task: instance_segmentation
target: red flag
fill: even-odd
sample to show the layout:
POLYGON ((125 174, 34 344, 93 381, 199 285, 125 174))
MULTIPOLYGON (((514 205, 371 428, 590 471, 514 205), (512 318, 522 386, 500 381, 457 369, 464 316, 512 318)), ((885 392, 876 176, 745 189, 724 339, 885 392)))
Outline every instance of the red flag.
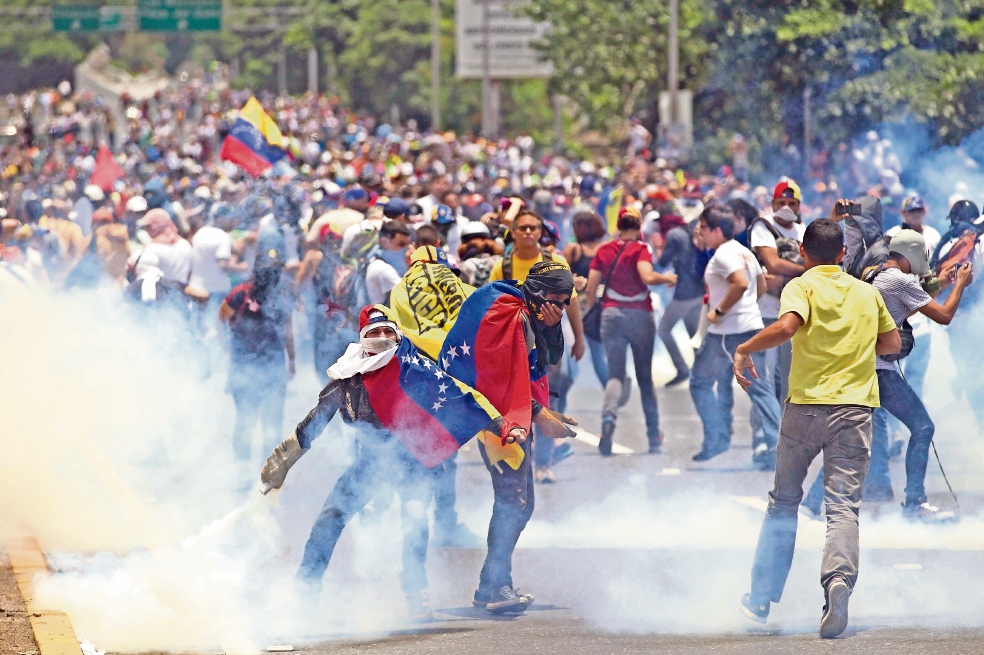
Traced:
POLYGON ((90 183, 99 187, 107 192, 111 191, 114 183, 125 174, 106 145, 101 145, 98 151, 95 165, 90 179, 90 183))

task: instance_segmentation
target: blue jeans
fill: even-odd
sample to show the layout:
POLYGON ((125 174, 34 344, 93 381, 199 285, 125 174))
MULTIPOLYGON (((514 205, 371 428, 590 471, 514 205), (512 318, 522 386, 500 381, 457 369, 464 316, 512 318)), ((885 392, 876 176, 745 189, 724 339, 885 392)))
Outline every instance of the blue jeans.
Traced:
MULTIPOLYGON (((696 354, 690 380, 690 393, 703 425, 703 452, 723 452, 730 447, 730 431, 733 420, 733 357, 738 346, 747 341, 758 332, 754 330, 742 333, 729 335, 707 334, 696 354)), ((770 372, 767 368, 765 352, 753 353, 752 358, 759 377, 753 380, 748 392, 762 431, 761 437, 773 452, 776 447, 781 416, 781 409, 775 394, 770 372)))
MULTIPOLYGON (((888 465, 888 432, 887 421, 889 414, 899 419, 909 430, 911 434, 906 454, 906 505, 918 505, 927 501, 925 490, 925 478, 928 462, 928 454, 935 430, 935 426, 920 398, 897 371, 877 370, 881 408, 876 409, 873 416, 873 429, 869 472, 864 484, 864 488, 891 487, 888 465)), ((808 494, 805 505, 817 511, 823 498, 823 477, 821 473, 808 494)))
MULTIPOLYGON (((930 333, 915 338, 913 349, 909 355, 902 363, 904 377, 906 381, 919 398, 921 398, 925 378, 930 358, 932 337, 930 333)), ((900 422, 893 416, 889 416, 888 427, 890 434, 898 432, 900 428, 900 422)))
POLYGON ((599 381, 603 387, 607 383, 608 377, 608 365, 604 346, 601 341, 585 337, 587 343, 592 365, 595 373, 599 381))
POLYGON ((422 464, 412 457, 403 445, 394 437, 387 435, 382 442, 377 438, 358 439, 355 460, 336 482, 320 514, 316 519, 305 547, 297 578, 310 589, 320 591, 322 578, 328 566, 336 544, 346 524, 383 488, 396 488, 402 502, 403 554, 403 571, 401 575, 401 585, 405 593, 417 593, 427 588, 427 581, 425 565, 429 533, 427 509, 432 491, 433 474, 422 464))

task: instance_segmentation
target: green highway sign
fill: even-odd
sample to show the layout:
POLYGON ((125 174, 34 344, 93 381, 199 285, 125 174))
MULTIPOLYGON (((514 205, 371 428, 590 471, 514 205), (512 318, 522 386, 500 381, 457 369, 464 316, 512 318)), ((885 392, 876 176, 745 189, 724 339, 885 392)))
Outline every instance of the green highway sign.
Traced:
POLYGON ((50 10, 53 31, 73 32, 117 31, 121 30, 121 12, 119 7, 103 7, 96 5, 53 5, 50 10))
POLYGON ((139 28, 142 31, 219 31, 222 27, 222 0, 138 0, 139 28))

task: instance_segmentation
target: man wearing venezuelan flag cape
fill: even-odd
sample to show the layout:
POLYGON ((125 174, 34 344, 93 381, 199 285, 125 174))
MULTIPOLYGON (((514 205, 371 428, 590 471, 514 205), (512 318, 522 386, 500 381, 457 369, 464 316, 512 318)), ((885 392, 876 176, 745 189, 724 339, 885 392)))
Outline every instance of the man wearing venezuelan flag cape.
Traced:
POLYGON ((367 306, 360 312, 360 338, 328 371, 331 380, 320 394, 318 404, 298 425, 294 433, 272 452, 261 474, 262 492, 281 487, 288 472, 339 411, 344 421, 358 428, 355 461, 338 479, 311 531, 297 577, 310 591, 317 593, 336 544, 346 523, 384 487, 394 488, 401 498, 404 539, 401 584, 409 600, 411 618, 422 620, 430 617, 425 566, 428 538, 427 508, 431 497, 431 469, 456 452, 458 448, 482 430, 488 430, 505 443, 525 439, 526 431, 516 426, 505 428, 500 413, 478 392, 450 376, 413 345, 379 307, 367 306))
MULTIPOLYGON (((564 265, 551 261, 535 263, 521 287, 515 281, 490 283, 473 292, 461 306, 454 324, 448 332, 441 349, 439 363, 444 371, 481 392, 502 415, 505 431, 517 427, 529 432, 534 422, 548 438, 574 437, 567 425, 577 425, 573 420, 548 410, 547 367, 560 361, 564 347, 560 322, 564 306, 569 303, 573 288, 572 274, 564 265)), ((479 434, 479 449, 492 479, 494 494, 494 505, 487 538, 488 550, 473 603, 495 613, 524 611, 532 600, 532 595, 515 591, 511 575, 511 558, 520 535, 532 515, 534 504, 533 470, 530 455, 531 440, 518 439, 512 444, 479 434)))

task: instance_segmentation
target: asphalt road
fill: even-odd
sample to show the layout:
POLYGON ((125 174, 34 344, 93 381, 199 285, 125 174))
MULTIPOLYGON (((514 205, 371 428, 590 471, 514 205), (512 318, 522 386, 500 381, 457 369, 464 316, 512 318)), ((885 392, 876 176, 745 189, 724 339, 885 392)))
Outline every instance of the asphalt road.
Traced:
MULTIPOLYGON (((256 646, 314 653, 673 653, 984 653, 984 521, 978 517, 984 493, 984 438, 969 428, 967 403, 948 394, 947 356, 935 347, 927 402, 938 423, 937 442, 950 479, 959 494, 963 520, 948 526, 914 525, 903 521, 898 503, 865 504, 861 513, 861 575, 851 602, 851 625, 841 639, 821 642, 816 633, 823 600, 818 578, 825 524, 805 517, 800 520, 796 554, 782 602, 774 605, 767 627, 751 623, 739 612, 738 599, 748 589, 752 557, 773 475, 752 468, 747 397, 737 388, 732 450, 700 465, 689 458, 700 449, 701 426, 686 387, 658 390, 665 442, 663 455, 647 455, 642 415, 637 392, 623 410, 616 435, 618 457, 600 458, 590 436, 600 430, 601 389, 587 361, 569 398, 568 412, 580 420, 586 435, 572 442, 576 454, 555 467, 556 483, 536 486, 536 510, 514 554, 515 585, 536 594, 536 603, 521 617, 497 617, 470 606, 485 549, 431 547, 428 559, 429 592, 436 619, 420 626, 407 623, 399 587, 400 553, 399 511, 379 506, 357 518, 343 534, 328 571, 320 605, 304 609, 318 614, 308 633, 278 628, 282 619, 245 606, 245 600, 266 600, 251 568, 240 583, 227 583, 212 597, 203 580, 236 579, 234 566, 226 577, 206 569, 234 565, 265 523, 241 521, 213 546, 230 551, 232 558, 198 558, 195 552, 165 552, 159 563, 197 563, 188 581, 173 586, 173 593, 197 596, 189 607, 204 621, 236 620, 235 633, 264 635, 256 646), (228 608, 210 606, 212 598, 227 599, 228 608)), ((295 470, 269 515, 279 523, 288 547, 272 555, 259 546, 249 566, 269 566, 273 558, 283 559, 291 579, 313 519, 335 479, 346 466, 344 431, 330 431, 295 470)), ((458 510, 462 523, 484 538, 493 501, 490 479, 473 443, 459 453, 458 510)), ((68 611, 79 635, 88 628, 101 649, 108 632, 156 630, 166 635, 197 625, 184 616, 130 625, 107 609, 88 612, 84 593, 68 611)), ((297 420, 308 411, 315 390, 296 382, 287 402, 286 421, 297 420)), ((926 480, 931 502, 947 507, 955 506, 933 462, 926 480)), ((232 496, 201 511, 207 523, 240 505, 244 496, 232 496)), ((116 575, 104 589, 100 607, 130 610, 114 600, 116 575)), ((895 492, 900 499, 905 482, 903 461, 891 462, 895 492)), ((175 648, 176 652, 234 652, 217 642, 211 649, 175 648)), ((662 352, 656 364, 665 379, 671 375, 662 352)), ((145 572, 138 552, 129 571, 145 572)), ((154 637, 130 641, 160 647, 154 637)), ((80 586, 98 584, 83 574, 80 586)), ((181 607, 183 598, 164 598, 181 607)))
MULTIPOLYGON (((732 450, 703 465, 689 459, 700 447, 700 424, 685 386, 658 392, 666 441, 664 454, 652 456, 645 453, 644 425, 636 394, 620 419, 615 441, 634 452, 603 460, 589 441, 575 442, 576 455, 557 466, 555 484, 538 485, 534 518, 520 542, 514 561, 514 583, 537 594, 537 601, 525 615, 511 618, 494 617, 469 605, 484 550, 432 548, 429 563, 434 623, 378 634, 350 634, 322 640, 313 635, 292 645, 310 653, 583 653, 587 654, 644 653, 984 653, 984 593, 977 582, 984 572, 984 524, 975 517, 982 495, 976 446, 965 433, 941 421, 938 437, 951 480, 958 486, 965 519, 953 526, 914 526, 901 520, 899 503, 869 504, 862 510, 862 571, 851 605, 851 626, 839 640, 821 641, 816 634, 823 598, 818 575, 825 525, 802 517, 797 552, 782 603, 775 604, 767 627, 751 623, 740 612, 736 601, 747 588, 753 551, 773 475, 752 469, 747 399, 736 387, 735 436, 732 450)), ((459 511, 476 533, 483 529, 491 497, 487 474, 473 450, 462 452, 459 473, 459 511)), ((588 365, 570 396, 569 413, 581 419, 585 431, 597 434, 600 422, 600 388, 588 365)), ((931 501, 949 507, 954 506, 934 462, 927 480, 931 501)), ((891 465, 897 497, 904 488, 904 462, 895 459, 891 465)), ((941 413, 967 411, 952 400, 938 409, 941 413)))

